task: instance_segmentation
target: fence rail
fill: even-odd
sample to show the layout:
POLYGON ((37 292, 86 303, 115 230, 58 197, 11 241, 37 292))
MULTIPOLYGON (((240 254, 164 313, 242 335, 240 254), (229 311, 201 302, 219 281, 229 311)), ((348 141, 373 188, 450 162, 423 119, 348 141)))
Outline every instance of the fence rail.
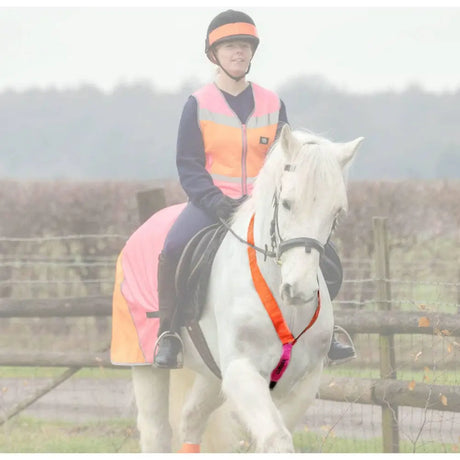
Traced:
MULTIPOLYGON (((403 406, 433 409, 443 411, 460 412, 460 387, 445 385, 419 383, 412 387, 411 382, 389 379, 366 379, 323 375, 318 398, 333 401, 352 402, 385 406, 392 404, 403 406)), ((440 334, 444 336, 460 336, 460 318, 455 314, 426 313, 390 311, 359 312, 336 311, 335 320, 351 333, 388 334, 440 334), (425 319, 420 327, 420 318, 425 319)), ((21 300, 7 299, 0 299, 0 317, 33 318, 103 316, 111 316, 111 296, 96 296, 70 299, 25 299, 21 300)), ((94 367, 120 368, 111 364, 109 352, 88 352, 84 353, 66 352, 9 352, 0 354, 0 366, 61 367, 75 368, 94 367)))
MULTIPOLYGON (((455 314, 422 311, 418 312, 392 311, 350 311, 338 310, 334 313, 335 321, 352 334, 359 333, 382 334, 421 334, 460 337, 460 317, 455 314)), ((97 317, 112 316, 112 298, 108 296, 91 296, 89 297, 74 297, 66 299, 59 298, 51 299, 0 299, 0 318, 13 318, 78 317, 92 316, 97 317)))

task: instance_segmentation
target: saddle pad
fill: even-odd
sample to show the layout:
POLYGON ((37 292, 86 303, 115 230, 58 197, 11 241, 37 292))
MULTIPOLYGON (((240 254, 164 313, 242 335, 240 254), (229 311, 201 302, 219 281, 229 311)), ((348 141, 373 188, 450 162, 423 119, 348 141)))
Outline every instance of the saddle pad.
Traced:
POLYGON ((183 203, 165 208, 156 213, 136 230, 127 241, 117 260, 112 308, 112 325, 111 362, 115 365, 122 365, 151 364, 153 360, 153 353, 159 325, 159 318, 147 318, 147 312, 158 312, 157 277, 157 271, 158 257, 162 249, 167 234, 172 225, 187 204, 183 203))

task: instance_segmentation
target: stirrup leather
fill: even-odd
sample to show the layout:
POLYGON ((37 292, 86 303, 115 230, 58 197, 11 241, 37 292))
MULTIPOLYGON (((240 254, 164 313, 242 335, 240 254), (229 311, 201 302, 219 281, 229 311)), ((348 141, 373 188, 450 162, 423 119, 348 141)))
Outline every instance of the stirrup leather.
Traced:
MULTIPOLYGON (((176 342, 179 347, 179 350, 176 357, 176 364, 169 368, 174 369, 179 369, 183 367, 184 359, 184 353, 183 355, 184 346, 183 342, 180 336, 177 332, 165 331, 158 338, 155 344, 153 356, 153 365, 156 366, 156 358, 161 341, 167 337, 172 339, 176 342)), ((161 365, 157 367, 162 367, 161 365)))

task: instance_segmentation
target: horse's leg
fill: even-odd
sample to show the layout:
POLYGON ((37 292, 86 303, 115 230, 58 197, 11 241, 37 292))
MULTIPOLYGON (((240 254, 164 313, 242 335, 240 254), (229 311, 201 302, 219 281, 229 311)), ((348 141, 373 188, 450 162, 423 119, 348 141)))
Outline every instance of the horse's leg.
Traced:
POLYGON ((151 366, 133 366, 132 371, 133 386, 138 413, 137 418, 137 424, 140 435, 141 452, 171 452, 171 443, 172 431, 169 422, 169 371, 162 369, 156 369, 151 366))
POLYGON ((232 360, 225 369, 222 386, 224 393, 231 401, 237 409, 240 419, 249 429, 253 438, 256 442, 256 451, 277 453, 284 452, 294 452, 292 437, 285 425, 279 411, 272 400, 267 382, 257 371, 246 358, 241 358, 232 360))
POLYGON ((200 445, 205 428, 210 415, 216 409, 223 403, 224 399, 221 394, 221 382, 215 379, 208 379, 199 374, 197 374, 192 388, 188 396, 182 412, 180 431, 180 437, 183 443, 183 449, 194 445, 196 446, 200 445))
POLYGON ((285 424, 292 434, 302 416, 304 416, 308 408, 313 402, 315 399, 320 383, 323 365, 321 361, 313 371, 306 374, 303 378, 298 381, 293 389, 281 402, 278 406, 283 418, 285 424))

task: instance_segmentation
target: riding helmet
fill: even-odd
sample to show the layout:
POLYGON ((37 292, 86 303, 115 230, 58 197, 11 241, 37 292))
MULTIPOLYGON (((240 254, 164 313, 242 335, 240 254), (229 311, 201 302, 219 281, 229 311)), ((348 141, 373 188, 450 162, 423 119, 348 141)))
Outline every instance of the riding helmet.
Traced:
POLYGON ((254 54, 259 43, 259 40, 255 24, 251 17, 242 12, 233 10, 230 9, 219 14, 212 20, 208 27, 205 43, 205 53, 209 56, 209 52, 213 46, 224 41, 229 40, 241 39, 250 40, 254 54))

